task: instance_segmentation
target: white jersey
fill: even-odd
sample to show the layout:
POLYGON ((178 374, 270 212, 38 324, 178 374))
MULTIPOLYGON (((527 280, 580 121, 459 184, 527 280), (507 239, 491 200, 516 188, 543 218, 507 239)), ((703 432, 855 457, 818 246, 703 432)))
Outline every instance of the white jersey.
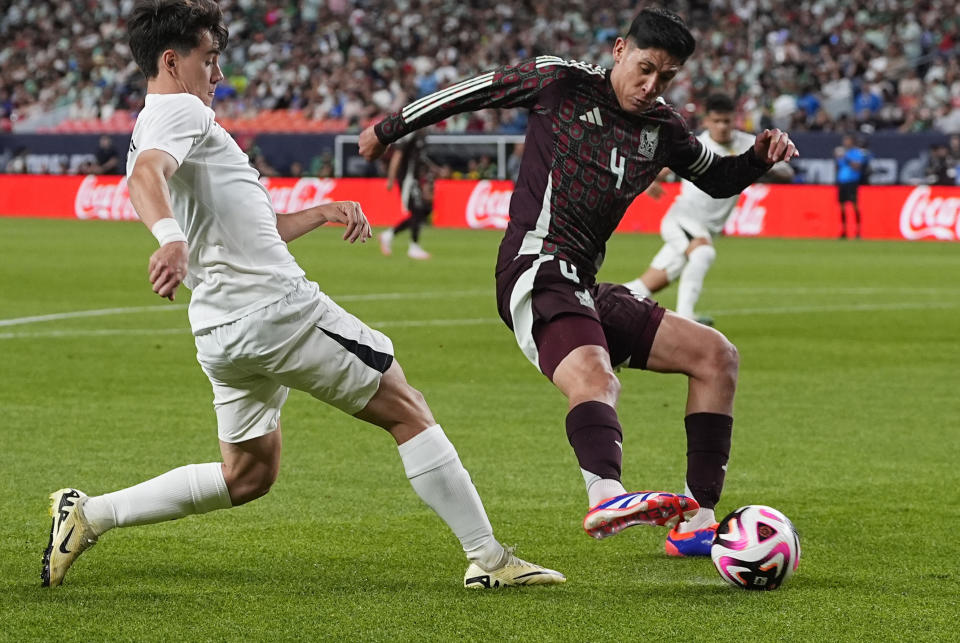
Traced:
POLYGON ((259 175, 235 141, 214 119, 214 112, 195 96, 188 94, 148 94, 133 131, 127 165, 128 178, 138 157, 144 150, 159 149, 171 155, 180 166, 168 182, 174 215, 189 241, 189 269, 183 283, 192 291, 189 318, 194 335, 231 322, 280 300, 293 290, 304 274, 278 233, 276 225, 277 217, 267 190, 259 181, 259 175))
MULTIPOLYGON (((685 220, 699 223, 716 235, 723 231, 724 224, 739 199, 739 195, 723 198, 715 198, 699 189, 691 182, 684 179, 681 183, 680 192, 668 211, 666 216, 676 217, 681 223, 685 220)), ((715 142, 706 130, 697 137, 706 148, 720 156, 738 155, 750 148, 755 143, 755 135, 733 129, 730 143, 726 145, 715 142)))

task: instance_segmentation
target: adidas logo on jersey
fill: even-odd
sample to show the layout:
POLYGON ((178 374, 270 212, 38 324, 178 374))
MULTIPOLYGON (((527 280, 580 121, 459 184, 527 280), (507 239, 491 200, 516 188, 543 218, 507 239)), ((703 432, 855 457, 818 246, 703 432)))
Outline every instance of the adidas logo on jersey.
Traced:
POLYGON ((592 110, 584 114, 579 117, 581 121, 587 122, 591 124, 603 126, 603 123, 600 112, 598 107, 594 107, 592 110))

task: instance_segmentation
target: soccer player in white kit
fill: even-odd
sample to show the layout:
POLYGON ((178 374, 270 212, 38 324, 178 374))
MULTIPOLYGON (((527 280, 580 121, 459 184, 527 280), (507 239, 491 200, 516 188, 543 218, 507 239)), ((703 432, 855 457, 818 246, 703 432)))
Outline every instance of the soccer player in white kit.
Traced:
MULTIPOLYGON (((712 237, 722 232, 725 223, 739 199, 739 195, 723 198, 714 198, 684 178, 679 194, 661 221, 661 234, 664 244, 642 276, 623 285, 640 296, 649 297, 679 278, 676 313, 712 326, 713 321, 710 317, 696 315, 695 310, 706 276, 716 257, 716 251, 712 243, 712 237)), ((733 128, 734 103, 727 95, 713 94, 706 99, 704 124, 706 128, 697 138, 711 151, 720 156, 739 155, 754 145, 756 136, 733 128)), ((782 182, 791 180, 794 171, 787 162, 778 162, 767 172, 766 178, 782 182)), ((663 191, 659 183, 670 172, 666 168, 646 192, 651 196, 658 199, 663 191)))
POLYGON ((218 61, 229 35, 214 0, 138 0, 128 20, 132 55, 148 81, 146 103, 134 126, 127 166, 130 198, 138 214, 161 244, 149 260, 149 277, 155 293, 172 301, 181 282, 194 291, 188 310, 199 362, 213 387, 222 462, 186 465, 126 489, 94 497, 68 487, 51 494, 52 529, 43 561, 42 584, 58 586, 77 557, 109 529, 154 523, 243 504, 266 494, 278 475, 281 447, 280 412, 290 388, 301 390, 358 418, 386 429, 396 441, 405 472, 417 494, 442 518, 459 539, 469 561, 463 584, 471 588, 564 583, 563 574, 521 560, 497 541, 476 490, 455 449, 433 417, 422 395, 410 386, 394 356, 391 340, 339 307, 306 277, 287 248, 287 242, 329 222, 345 224, 344 239, 350 242, 371 238, 371 228, 357 202, 329 203, 278 217, 256 171, 231 136, 215 122, 212 104, 216 84, 223 78, 218 61))

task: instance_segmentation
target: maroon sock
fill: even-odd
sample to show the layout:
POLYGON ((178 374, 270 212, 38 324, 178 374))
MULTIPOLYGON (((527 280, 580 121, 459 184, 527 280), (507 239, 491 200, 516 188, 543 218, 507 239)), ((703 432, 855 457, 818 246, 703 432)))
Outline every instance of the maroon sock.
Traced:
POLYGON ((713 509, 719 501, 724 482, 726 465, 730 454, 733 418, 727 415, 711 413, 694 413, 685 418, 688 448, 687 453, 687 485, 701 507, 713 509))
POLYGON ((615 409, 609 405, 598 401, 588 401, 580 404, 570 410, 566 418, 566 429, 569 441, 574 450, 581 468, 602 478, 620 480, 622 457, 622 431, 615 409))

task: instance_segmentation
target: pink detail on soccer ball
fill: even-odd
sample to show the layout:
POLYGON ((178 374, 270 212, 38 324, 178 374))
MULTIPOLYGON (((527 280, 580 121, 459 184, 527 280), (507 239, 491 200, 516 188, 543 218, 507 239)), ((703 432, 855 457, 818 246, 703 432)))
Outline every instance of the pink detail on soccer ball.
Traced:
POLYGON ((782 521, 782 516, 775 514, 770 512, 765 509, 759 509, 759 513, 764 516, 777 521, 782 521))
POLYGON ((731 557, 721 556, 716 562, 718 568, 727 579, 735 583, 745 586, 747 582, 740 576, 739 572, 732 572, 728 567, 732 566, 739 567, 743 564, 738 560, 731 557))
POLYGON ((741 550, 745 548, 749 545, 749 538, 739 517, 733 518, 740 536, 739 540, 731 541, 727 540, 724 534, 723 541, 724 539, 723 545, 734 550, 741 550))
MULTIPOLYGON (((778 554, 782 555, 784 561, 790 561, 792 557, 789 545, 785 542, 781 542, 774 546, 770 551, 766 559, 769 560, 773 558, 778 554)), ((798 557, 794 557, 793 561, 794 567, 798 562, 798 557)))

